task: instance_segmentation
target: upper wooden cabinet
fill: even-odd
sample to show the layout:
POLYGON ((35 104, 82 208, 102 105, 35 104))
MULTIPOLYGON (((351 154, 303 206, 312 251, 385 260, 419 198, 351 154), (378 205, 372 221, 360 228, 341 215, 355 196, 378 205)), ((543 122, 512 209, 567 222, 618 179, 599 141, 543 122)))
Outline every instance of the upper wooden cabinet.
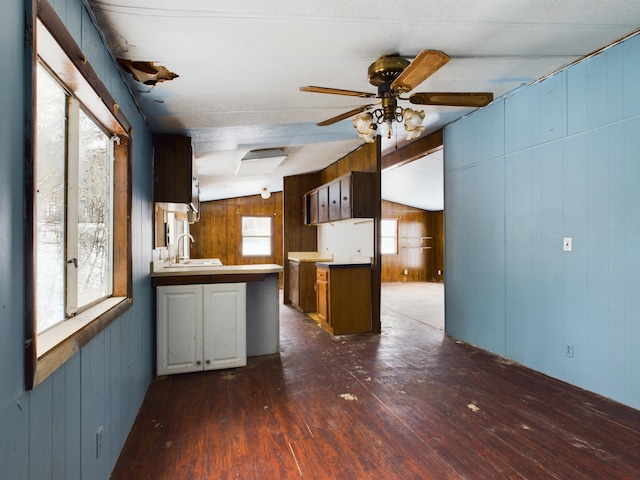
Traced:
POLYGON ((355 218, 373 218, 375 214, 375 202, 377 197, 375 193, 375 173, 353 171, 305 194, 305 225, 311 225, 355 218))
POLYGON ((192 154, 191 138, 177 135, 154 135, 154 202, 165 202, 186 205, 191 211, 197 211, 199 206, 199 187, 194 165, 195 161, 192 154))

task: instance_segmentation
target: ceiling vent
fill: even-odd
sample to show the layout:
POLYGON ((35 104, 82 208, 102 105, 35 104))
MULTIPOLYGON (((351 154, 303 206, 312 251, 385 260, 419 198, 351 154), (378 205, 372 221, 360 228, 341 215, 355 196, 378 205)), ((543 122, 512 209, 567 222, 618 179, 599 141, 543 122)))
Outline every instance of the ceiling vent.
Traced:
POLYGON ((235 175, 238 176, 245 176, 266 175, 272 173, 287 156, 286 152, 279 148, 271 148, 267 149, 250 150, 241 160, 235 175))

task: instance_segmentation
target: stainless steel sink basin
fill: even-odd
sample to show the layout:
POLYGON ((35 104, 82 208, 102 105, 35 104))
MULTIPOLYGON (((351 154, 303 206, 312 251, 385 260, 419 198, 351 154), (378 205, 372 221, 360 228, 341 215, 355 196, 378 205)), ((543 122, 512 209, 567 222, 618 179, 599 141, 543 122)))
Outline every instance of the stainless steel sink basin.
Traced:
POLYGON ((212 258, 210 259, 189 259, 182 261, 179 263, 175 263, 168 266, 169 268, 188 267, 210 267, 223 266, 219 258, 212 258))

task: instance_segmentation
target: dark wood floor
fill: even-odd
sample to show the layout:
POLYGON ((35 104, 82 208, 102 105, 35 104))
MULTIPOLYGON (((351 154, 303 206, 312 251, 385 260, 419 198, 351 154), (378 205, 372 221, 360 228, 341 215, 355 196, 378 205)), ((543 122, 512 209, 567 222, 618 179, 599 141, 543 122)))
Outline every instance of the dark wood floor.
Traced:
POLYGON ((111 478, 115 479, 440 479, 640 479, 640 412, 557 381, 444 336, 441 331, 402 314, 396 309, 383 311, 383 333, 379 336, 330 337, 312 321, 288 306, 281 306, 281 354, 250 358, 245 368, 154 379, 111 478))

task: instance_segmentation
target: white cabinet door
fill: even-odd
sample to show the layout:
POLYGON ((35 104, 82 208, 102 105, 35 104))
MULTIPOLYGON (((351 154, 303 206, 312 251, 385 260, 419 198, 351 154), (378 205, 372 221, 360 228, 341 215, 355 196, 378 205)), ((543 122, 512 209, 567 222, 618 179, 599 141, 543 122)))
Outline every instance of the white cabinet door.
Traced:
POLYGON ((203 350, 202 339, 203 324, 202 319, 203 295, 202 285, 184 285, 180 286, 157 286, 157 375, 191 372, 202 370, 202 354, 203 350))
POLYGON ((232 284, 212 284, 203 286, 204 294, 203 328, 204 370, 238 367, 246 365, 246 283, 234 283, 232 284))

